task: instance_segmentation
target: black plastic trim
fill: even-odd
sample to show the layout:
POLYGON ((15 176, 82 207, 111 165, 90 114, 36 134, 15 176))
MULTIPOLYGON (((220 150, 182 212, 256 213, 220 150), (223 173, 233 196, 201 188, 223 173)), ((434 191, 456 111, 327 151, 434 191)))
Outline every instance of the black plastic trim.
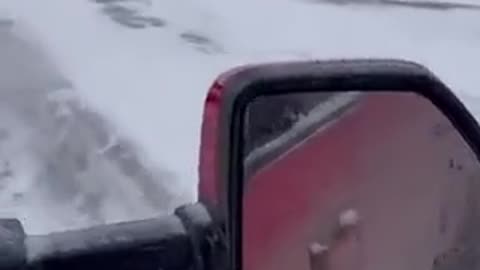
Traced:
POLYGON ((26 256, 27 252, 24 243, 26 236, 22 225, 20 221, 16 219, 0 219, 0 268, 7 270, 22 269, 26 263, 26 256))
POLYGON ((178 217, 172 215, 159 218, 139 221, 121 223, 98 226, 82 230, 60 232, 42 236, 28 236, 26 240, 28 255, 28 269, 46 269, 51 270, 64 269, 159 269, 182 270, 192 266, 192 250, 189 236, 182 222, 178 217))

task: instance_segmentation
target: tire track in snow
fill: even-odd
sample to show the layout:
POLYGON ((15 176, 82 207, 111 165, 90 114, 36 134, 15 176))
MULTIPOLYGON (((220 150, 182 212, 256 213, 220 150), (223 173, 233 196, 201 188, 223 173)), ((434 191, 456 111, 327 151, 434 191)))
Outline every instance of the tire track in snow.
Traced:
MULTIPOLYGON (((110 222, 143 218, 171 211, 174 206, 174 190, 169 189, 166 179, 173 181, 176 176, 167 170, 150 166, 144 159, 141 148, 132 141, 117 134, 115 128, 103 117, 83 104, 70 82, 61 73, 34 41, 22 39, 14 33, 14 25, 12 21, 4 20, 0 25, 0 95, 0 183, 2 187, 0 191, 1 213, 3 217, 15 214, 15 210, 7 209, 6 204, 19 209, 23 207, 36 209, 51 224, 53 219, 61 223, 64 215, 72 217, 79 215, 87 216, 89 224, 59 224, 48 230, 56 230, 71 226, 80 227, 110 222), (48 209, 52 205, 71 210, 57 213, 57 209, 48 209)), ((30 216, 19 216, 28 230, 35 227, 42 220, 30 220, 30 216)))
POLYGON ((422 9, 442 11, 457 10, 461 9, 464 10, 469 10, 480 11, 480 5, 473 4, 467 3, 462 3, 443 1, 436 1, 420 0, 416 1, 396 0, 304 0, 313 3, 325 3, 339 5, 370 5, 384 7, 408 8, 415 9, 422 9))
MULTIPOLYGON (((110 18, 114 22, 127 28, 134 29, 159 28, 166 28, 171 26, 166 20, 157 16, 152 16, 144 14, 144 10, 148 10, 152 5, 151 1, 147 0, 90 0, 102 6, 100 9, 102 13, 110 18)), ((180 30, 178 37, 198 51, 208 54, 216 54, 225 52, 222 45, 204 33, 199 33, 198 31, 188 30, 180 30)))

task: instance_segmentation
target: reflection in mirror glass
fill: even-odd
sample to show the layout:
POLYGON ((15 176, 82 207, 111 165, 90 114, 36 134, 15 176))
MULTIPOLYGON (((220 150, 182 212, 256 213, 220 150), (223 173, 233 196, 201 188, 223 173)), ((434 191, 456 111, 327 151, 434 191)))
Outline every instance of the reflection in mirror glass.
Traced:
POLYGON ((480 215, 478 190, 479 164, 473 152, 449 120, 427 99, 412 93, 386 92, 369 93, 350 92, 346 93, 297 93, 288 95, 259 97, 248 105, 244 126, 245 146, 244 153, 243 236, 243 269, 254 270, 304 270, 351 270, 356 269, 379 270, 435 270, 480 269, 480 250, 479 237, 480 215))

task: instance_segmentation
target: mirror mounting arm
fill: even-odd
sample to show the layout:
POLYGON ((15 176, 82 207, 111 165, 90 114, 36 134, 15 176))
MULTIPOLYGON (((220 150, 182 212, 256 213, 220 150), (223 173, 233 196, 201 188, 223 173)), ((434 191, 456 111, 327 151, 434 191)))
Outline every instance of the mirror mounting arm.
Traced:
POLYGON ((218 231, 217 227, 206 208, 201 203, 197 203, 179 207, 173 215, 164 216, 147 220, 120 223, 98 226, 80 230, 53 233, 41 236, 30 236, 25 233, 20 221, 13 219, 0 219, 0 270, 35 269, 49 270, 64 269, 137 269, 152 269, 179 270, 184 269, 203 270, 210 269, 212 255, 219 253, 214 250, 218 247, 212 239, 216 239, 213 234, 218 231))
POLYGON ((220 223, 212 218, 212 214, 208 212, 207 208, 202 204, 197 203, 194 204, 183 206, 176 209, 175 214, 177 216, 182 220, 187 232, 190 237, 193 253, 193 261, 192 265, 194 270, 209 270, 226 269, 226 259, 227 244, 224 232, 220 223))
POLYGON ((0 219, 0 269, 4 269, 9 270, 18 269, 22 266, 25 265, 27 260, 26 257, 27 252, 25 244, 26 236, 22 225, 20 221, 16 219, 0 219))

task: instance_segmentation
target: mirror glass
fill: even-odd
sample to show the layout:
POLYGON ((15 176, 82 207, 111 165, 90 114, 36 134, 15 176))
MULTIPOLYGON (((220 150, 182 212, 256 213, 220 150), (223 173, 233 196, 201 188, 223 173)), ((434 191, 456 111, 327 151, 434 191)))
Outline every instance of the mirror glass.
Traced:
POLYGON ((480 229, 479 163, 471 149, 452 124, 428 99, 413 93, 385 92, 303 93, 258 97, 247 106, 244 124, 244 133, 242 254, 243 269, 254 270, 408 270, 443 270, 480 269, 480 229))

